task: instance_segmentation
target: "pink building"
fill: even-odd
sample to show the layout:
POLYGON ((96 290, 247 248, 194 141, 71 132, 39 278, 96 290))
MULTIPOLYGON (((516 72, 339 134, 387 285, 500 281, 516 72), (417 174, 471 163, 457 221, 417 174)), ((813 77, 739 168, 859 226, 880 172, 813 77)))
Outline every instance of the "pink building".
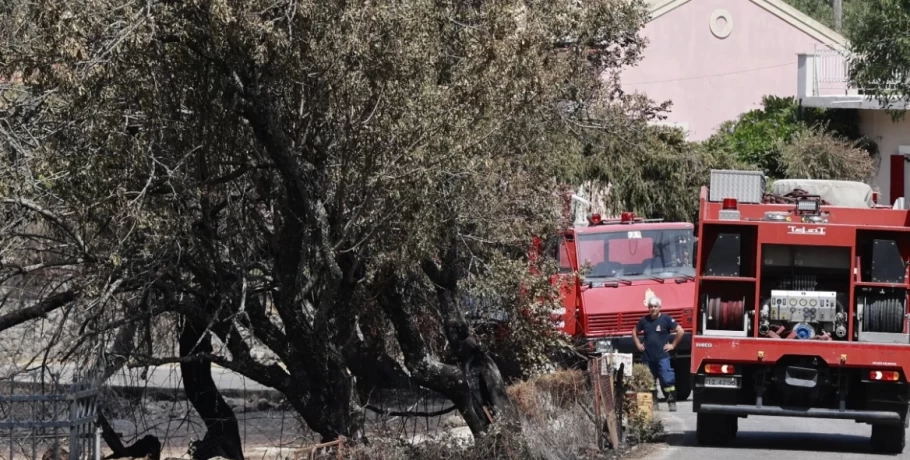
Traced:
MULTIPOLYGON (((910 198, 910 113, 903 120, 893 121, 882 105, 849 86, 847 79, 847 39, 780 0, 646 0, 652 18, 641 33, 649 40, 642 62, 635 67, 624 69, 621 78, 625 91, 644 93, 657 102, 673 101, 668 118, 662 123, 686 130, 690 141, 702 141, 714 133, 720 124, 759 107, 763 96, 796 97, 803 106, 859 111, 860 131, 878 144, 879 154, 875 159, 877 172, 873 185, 880 193, 879 203, 892 205, 901 197, 910 198)), ((910 108, 906 102, 902 102, 897 108, 910 108)))
POLYGON ((700 141, 710 136, 722 122, 734 119, 740 114, 759 107, 763 95, 797 96, 797 75, 800 54, 810 54, 819 49, 844 51, 846 41, 844 37, 779 0, 648 0, 652 19, 641 32, 649 41, 642 60, 637 66, 625 69, 621 75, 623 88, 627 91, 644 93, 657 102, 673 101, 666 123, 688 130, 689 140, 700 141))

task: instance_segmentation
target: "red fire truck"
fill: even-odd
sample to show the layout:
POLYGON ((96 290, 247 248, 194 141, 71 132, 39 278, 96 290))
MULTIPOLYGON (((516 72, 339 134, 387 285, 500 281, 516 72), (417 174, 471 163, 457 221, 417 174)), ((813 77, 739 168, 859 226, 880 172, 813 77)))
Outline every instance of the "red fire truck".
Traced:
POLYGON ((557 312, 558 328, 575 339, 579 348, 592 355, 614 352, 631 354, 636 361, 640 356, 631 335, 636 323, 647 314, 646 299, 653 294, 662 299, 662 312, 670 315, 688 332, 673 356, 673 365, 677 373, 677 400, 686 400, 691 393, 690 362, 690 336, 693 323, 694 273, 694 225, 686 222, 664 222, 659 219, 645 219, 626 211, 616 219, 602 219, 599 213, 590 214, 586 225, 576 225, 562 232, 555 241, 550 241, 551 255, 559 260, 560 270, 557 281, 561 284, 564 309, 557 312))
POLYGON ((910 212, 899 204, 884 210, 873 201, 871 188, 866 184, 843 181, 797 180, 776 181, 768 193, 760 171, 712 171, 710 187, 702 188, 700 198, 696 291, 698 310, 692 343, 693 411, 697 413, 697 442, 716 445, 729 442, 737 435, 738 419, 750 416, 778 416, 843 419, 871 425, 871 444, 881 452, 903 452, 908 418, 910 349, 907 308, 909 284, 907 266, 910 255, 910 212))

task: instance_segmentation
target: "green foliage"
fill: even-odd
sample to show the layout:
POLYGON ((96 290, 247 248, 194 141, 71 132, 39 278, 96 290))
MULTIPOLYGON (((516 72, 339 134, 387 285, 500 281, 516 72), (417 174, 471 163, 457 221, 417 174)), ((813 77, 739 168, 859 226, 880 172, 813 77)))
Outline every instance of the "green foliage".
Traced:
POLYGON ((873 161, 868 152, 862 149, 857 142, 850 141, 822 128, 803 128, 795 133, 790 143, 781 147, 781 162, 785 175, 792 178, 826 179, 868 182, 873 179, 875 172, 873 161))
MULTIPOLYGON (((910 101, 910 69, 910 47, 905 32, 910 26, 910 3, 906 0, 842 0, 843 10, 842 15, 843 33, 848 40, 851 52, 849 74, 852 86, 859 88, 866 94, 877 99, 891 110, 895 119, 904 116, 905 103, 910 101)), ((786 0, 789 4, 830 28, 836 28, 832 0, 786 0)))
MULTIPOLYGON (((625 440, 628 445, 634 445, 658 442, 662 439, 665 434, 665 429, 661 420, 656 417, 649 417, 636 409, 627 414, 626 419, 627 426, 625 434, 626 438, 625 440)), ((633 403, 629 406, 635 406, 633 403)))
POLYGON ((704 149, 699 143, 686 141, 683 133, 675 128, 648 125, 646 119, 640 119, 622 131, 622 137, 606 132, 588 136, 584 154, 577 163, 578 169, 570 179, 573 183, 593 184, 594 187, 609 188, 609 195, 606 199, 607 212, 615 214, 629 210, 651 218, 662 218, 672 221, 692 221, 697 213, 699 188, 706 183, 710 169, 738 167, 742 164, 730 152, 704 149))
POLYGON ((556 273, 555 261, 548 258, 535 264, 536 273, 530 271, 528 260, 513 259, 497 253, 483 266, 472 271, 462 287, 469 297, 464 302, 470 306, 471 317, 480 324, 486 325, 477 328, 477 334, 500 365, 511 377, 528 378, 538 373, 548 365, 554 352, 571 348, 566 336, 553 328, 552 311, 563 306, 558 287, 550 283, 550 276, 556 273))
MULTIPOLYGON (((833 30, 836 28, 836 23, 833 5, 833 0, 784 0, 789 4, 817 21, 833 30)), ((859 18, 861 17, 864 11, 870 4, 875 2, 868 0, 842 0, 842 18, 843 34, 848 34, 857 27, 859 18)))
POLYGON ((910 99, 910 43, 906 34, 910 27, 910 0, 877 0, 864 2, 867 6, 854 19, 848 35, 851 45, 852 56, 850 60, 849 77, 853 86, 860 88, 867 94, 877 99, 890 109, 894 109, 892 114, 897 118, 903 115, 906 104, 910 99))
POLYGON ((633 368, 632 377, 626 384, 630 391, 637 392, 650 392, 655 384, 655 380, 648 366, 642 363, 634 363, 633 368))
POLYGON ((767 96, 762 99, 762 108, 743 113, 737 120, 724 122, 715 134, 705 141, 707 150, 734 153, 742 161, 759 167, 772 177, 780 177, 781 172, 779 162, 779 145, 788 142, 800 126, 797 116, 797 108, 792 98, 781 98, 774 96, 767 96))
MULTIPOLYGON (((23 3, 0 45, 0 75, 26 75, 13 104, 0 108, 6 155, 15 160, 0 165, 0 189, 19 199, 1 244, 12 256, 0 269, 19 274, 51 254, 69 267, 96 300, 112 282, 119 286, 106 308, 92 310, 85 332, 90 334, 142 319, 152 325, 169 313, 208 328, 224 346, 213 358, 217 363, 281 391, 310 426, 328 438, 341 434, 356 437, 363 417, 353 388, 368 388, 371 376, 392 374, 450 396, 477 434, 487 423, 469 393, 466 374, 485 352, 512 349, 523 366, 531 368, 557 339, 543 334, 552 327, 544 320, 553 302, 544 271, 531 277, 525 256, 531 235, 550 233, 560 222, 556 185, 579 168, 590 145, 604 145, 600 159, 648 150, 635 136, 621 143, 614 138, 642 125, 654 110, 651 101, 621 95, 615 83, 598 78, 636 63, 645 43, 639 32, 648 17, 642 1, 443 2, 427 1, 343 2, 276 0, 125 3, 113 0, 49 0, 23 3), (475 335, 464 320, 464 301, 473 297, 506 315, 511 336, 475 335), (26 225, 43 219, 57 233, 34 239, 26 225)), ((128 358, 139 364, 176 357, 139 351, 128 358)), ((655 185, 666 180, 657 172, 629 174, 622 187, 644 176, 655 185)), ((485 389, 498 387, 497 370, 484 367, 485 389)), ((665 169, 680 166, 668 157, 665 169)), ((148 350, 169 348, 149 342, 148 350)))
MULTIPOLYGON (((717 132, 704 142, 704 148, 717 154, 734 156, 743 163, 761 168, 772 180, 787 177, 800 177, 792 174, 802 174, 809 171, 794 166, 796 160, 791 158, 784 164, 784 149, 795 141, 797 135, 801 135, 800 142, 805 146, 807 130, 847 139, 863 149, 867 157, 876 151, 877 147, 873 142, 863 137, 859 132, 856 110, 830 110, 810 108, 800 108, 794 97, 765 96, 762 102, 762 108, 746 112, 736 119, 723 123, 717 132)), ((841 149, 835 140, 816 144, 814 148, 828 147, 836 149, 830 154, 838 156, 841 149)), ((826 169, 827 173, 839 177, 858 177, 852 169, 840 171, 826 169)), ((821 170, 815 169, 816 178, 828 178, 821 170)), ((836 163, 847 168, 846 164, 836 163)), ((828 163, 833 168, 835 163, 828 163)))

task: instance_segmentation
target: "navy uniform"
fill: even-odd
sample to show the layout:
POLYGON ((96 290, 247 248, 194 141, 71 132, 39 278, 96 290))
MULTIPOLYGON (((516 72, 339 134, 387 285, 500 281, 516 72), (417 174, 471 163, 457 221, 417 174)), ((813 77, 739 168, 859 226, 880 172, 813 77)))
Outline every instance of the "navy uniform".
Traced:
MULTIPOLYGON (((677 332, 677 343, 682 339, 683 333, 678 323, 670 316, 660 312, 661 300, 657 297, 650 297, 646 302, 650 310, 649 314, 641 318, 636 327, 635 333, 636 345, 640 344, 637 337, 639 333, 644 333, 642 361, 647 364, 653 377, 659 381, 667 400, 670 411, 676 411, 675 374, 671 365, 670 356, 665 347, 668 343, 671 333, 677 332)), ((654 408, 657 409, 657 388, 652 384, 652 394, 654 401, 654 408)))

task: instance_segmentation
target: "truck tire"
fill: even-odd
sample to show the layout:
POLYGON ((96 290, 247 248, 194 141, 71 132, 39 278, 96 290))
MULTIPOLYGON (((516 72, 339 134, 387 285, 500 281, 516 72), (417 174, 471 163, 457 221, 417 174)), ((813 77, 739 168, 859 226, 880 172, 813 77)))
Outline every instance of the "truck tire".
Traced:
POLYGON ((894 454, 898 454, 902 453, 905 447, 905 440, 906 434, 904 424, 898 425, 873 425, 870 440, 874 451, 879 453, 894 454))
POLYGON ((692 389, 694 376, 690 373, 690 358, 680 358, 673 361, 676 384, 676 397, 677 401, 686 401, 690 397, 692 389))
POLYGON ((728 444, 735 438, 738 431, 738 417, 725 415, 697 413, 696 434, 697 441, 699 445, 714 446, 720 446, 728 444))

